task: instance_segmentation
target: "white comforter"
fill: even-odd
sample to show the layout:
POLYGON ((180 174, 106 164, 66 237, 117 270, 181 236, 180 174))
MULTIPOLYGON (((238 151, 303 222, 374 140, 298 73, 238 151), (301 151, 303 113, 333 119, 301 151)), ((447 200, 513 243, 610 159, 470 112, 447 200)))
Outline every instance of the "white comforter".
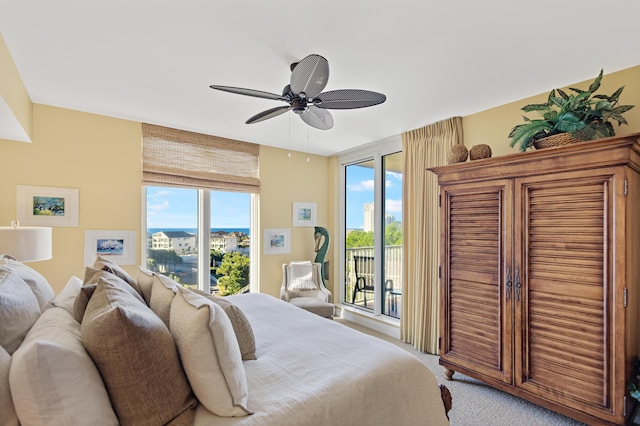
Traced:
POLYGON ((294 426, 375 425, 405 426, 412 425, 448 425, 437 382, 432 372, 414 356, 387 342, 351 329, 343 325, 310 313, 266 294, 243 294, 229 297, 229 300, 241 308, 251 322, 256 340, 257 360, 244 361, 249 391, 248 406, 255 414, 236 418, 221 418, 209 412, 202 406, 197 408, 195 425, 290 425, 294 426))

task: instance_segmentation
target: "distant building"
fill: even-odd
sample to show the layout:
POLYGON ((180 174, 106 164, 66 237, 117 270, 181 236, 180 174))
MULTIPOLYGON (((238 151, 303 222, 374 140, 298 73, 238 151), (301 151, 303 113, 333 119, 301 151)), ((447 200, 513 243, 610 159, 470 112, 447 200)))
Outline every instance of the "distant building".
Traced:
MULTIPOLYGON (((375 216, 374 203, 364 203, 364 221, 363 232, 370 232, 374 231, 375 227, 375 216)), ((386 213, 384 221, 385 225, 388 225, 396 221, 395 217, 386 213)))
POLYGON ((197 242, 196 235, 182 231, 162 231, 152 234, 152 243, 151 248, 161 250, 173 250, 179 255, 183 255, 197 253, 197 242))
POLYGON ((385 216, 385 225, 388 225, 397 221, 394 216, 389 214, 386 215, 385 216))
POLYGON ((374 212, 374 203, 364 203, 364 223, 363 228, 364 232, 370 232, 374 230, 375 217, 374 212))
POLYGON ((229 252, 238 251, 238 236, 234 235, 235 233, 230 234, 225 232, 211 232, 210 235, 210 250, 219 251, 223 253, 229 252))

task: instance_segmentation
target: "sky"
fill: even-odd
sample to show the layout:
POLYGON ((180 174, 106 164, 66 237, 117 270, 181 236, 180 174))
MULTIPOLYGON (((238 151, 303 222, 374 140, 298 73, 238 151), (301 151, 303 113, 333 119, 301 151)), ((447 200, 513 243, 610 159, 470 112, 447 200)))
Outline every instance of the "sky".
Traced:
MULTIPOLYGON (((168 187, 156 187, 148 186, 147 191, 147 228, 197 228, 197 190, 168 187)), ((374 180, 373 169, 352 165, 347 168, 346 186, 347 190, 347 204, 346 227, 350 229, 362 229, 364 224, 364 204, 374 202, 374 180)), ((211 228, 250 228, 250 194, 233 192, 211 191, 211 228)), ((386 191, 386 213, 394 216, 400 222, 402 214, 402 174, 388 172, 385 179, 386 191)))
MULTIPOLYGON (((147 189, 147 228, 197 228, 197 190, 167 187, 149 187, 147 189)), ((250 194, 233 192, 211 191, 211 228, 250 228, 250 194)))
MULTIPOLYGON (((346 187, 346 228, 351 229, 362 229, 364 226, 364 203, 374 203, 374 172, 372 168, 355 165, 347 166, 346 187)), ((387 172, 385 175, 385 213, 388 215, 393 215, 398 222, 402 220, 402 173, 387 172)))

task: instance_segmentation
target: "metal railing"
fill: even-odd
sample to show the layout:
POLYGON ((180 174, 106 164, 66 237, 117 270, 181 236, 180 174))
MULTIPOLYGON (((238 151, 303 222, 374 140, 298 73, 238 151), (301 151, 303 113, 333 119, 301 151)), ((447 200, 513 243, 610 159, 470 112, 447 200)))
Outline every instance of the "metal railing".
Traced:
MULTIPOLYGON (((373 284, 373 279, 375 275, 375 262, 359 263, 358 270, 356 276, 356 263, 355 258, 360 257, 374 258, 374 248, 370 247, 346 248, 345 271, 345 303, 368 309, 373 311, 374 293, 366 291, 358 291, 353 299, 356 283, 359 276, 373 284)), ((385 246, 383 271, 385 275, 382 281, 383 301, 383 314, 399 318, 402 301, 402 246, 385 246)), ((381 291, 377 287, 375 291, 381 291)))

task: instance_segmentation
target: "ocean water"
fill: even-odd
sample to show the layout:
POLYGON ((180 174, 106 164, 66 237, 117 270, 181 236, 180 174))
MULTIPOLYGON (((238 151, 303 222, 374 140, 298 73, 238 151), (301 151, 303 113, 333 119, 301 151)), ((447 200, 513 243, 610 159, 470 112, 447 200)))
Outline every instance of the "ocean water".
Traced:
MULTIPOLYGON (((197 234, 197 228, 148 228, 147 231, 150 235, 156 232, 165 231, 169 232, 178 231, 182 231, 190 233, 197 234)), ((213 227, 209 229, 212 232, 222 231, 229 232, 242 232, 248 235, 250 234, 250 228, 215 228, 213 227)))

